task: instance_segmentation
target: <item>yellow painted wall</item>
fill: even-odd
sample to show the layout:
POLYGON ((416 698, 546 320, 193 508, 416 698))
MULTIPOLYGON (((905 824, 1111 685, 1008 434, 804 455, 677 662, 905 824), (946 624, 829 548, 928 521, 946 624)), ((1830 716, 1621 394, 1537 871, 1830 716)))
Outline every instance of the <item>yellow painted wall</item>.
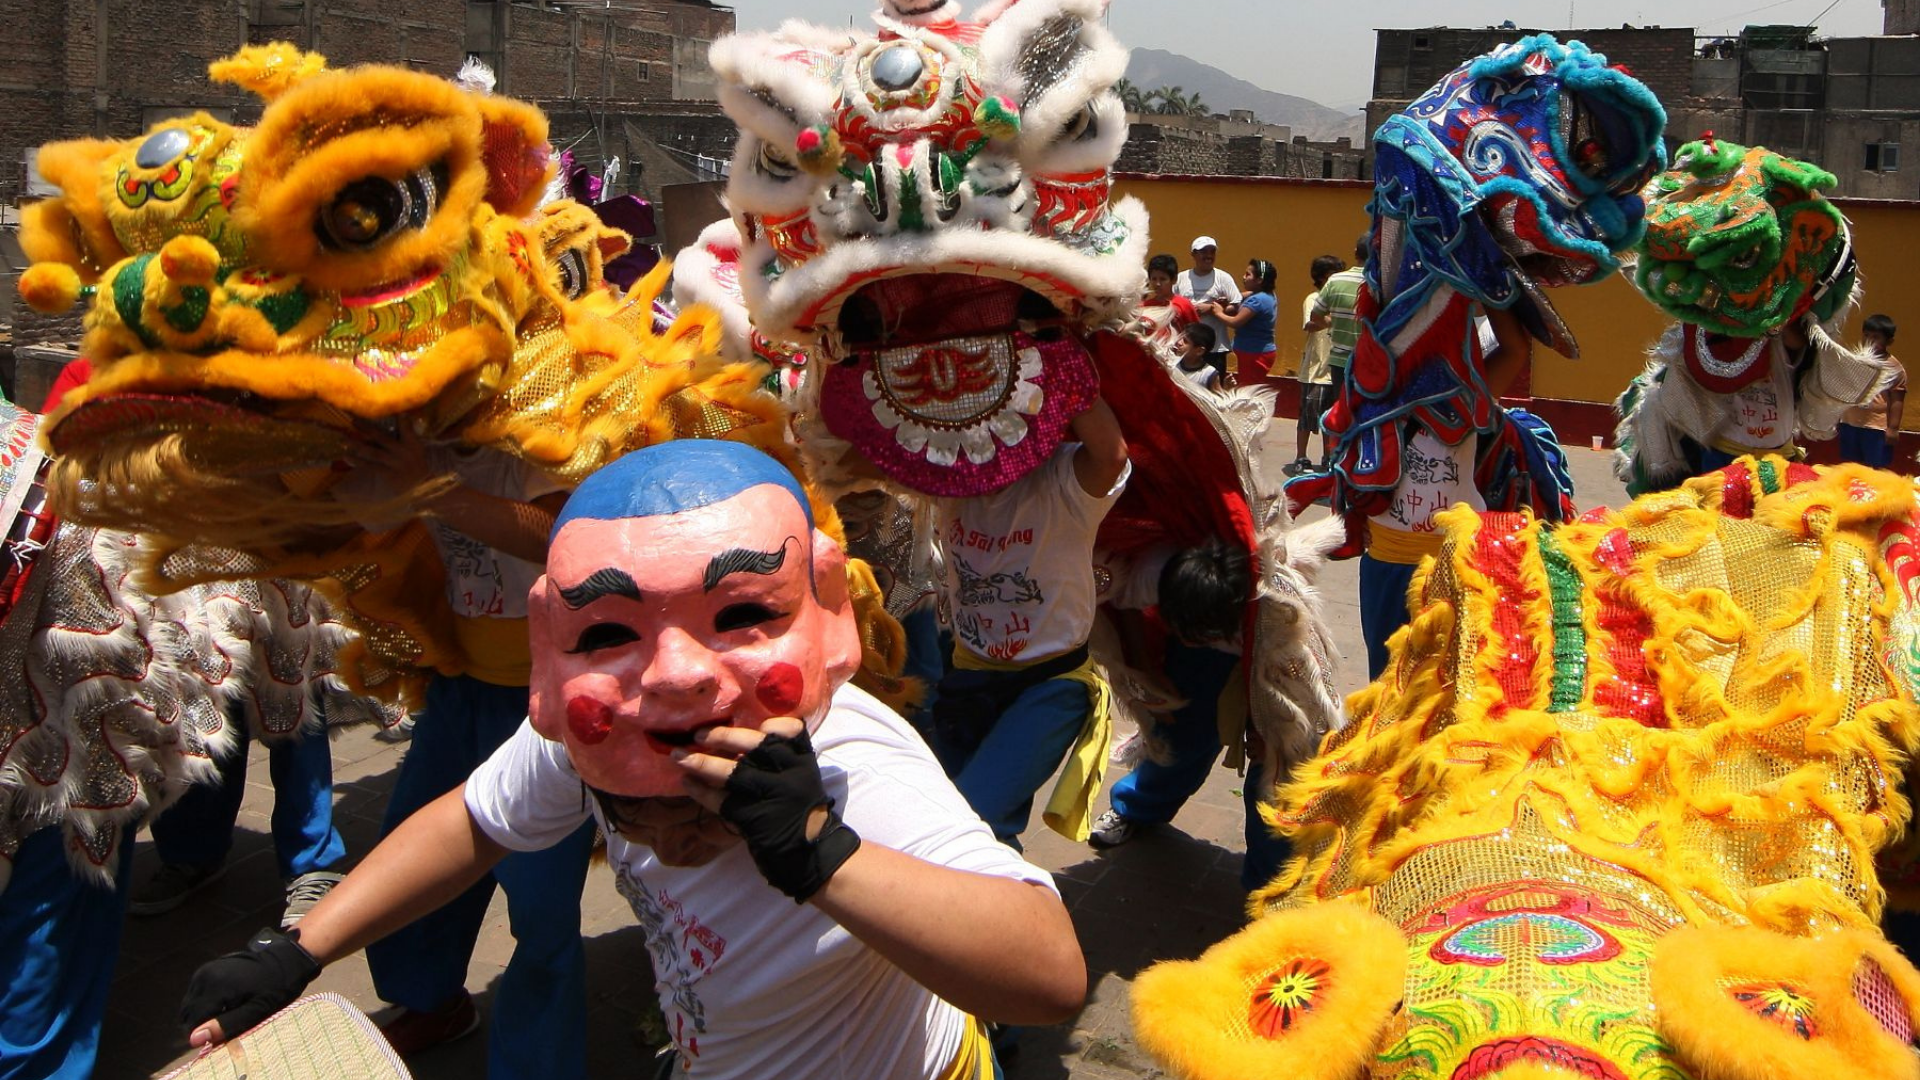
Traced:
MULTIPOLYGON (((1303 336, 1286 319, 1312 287, 1306 271, 1312 258, 1323 253, 1350 259, 1354 239, 1369 226, 1365 206, 1371 194, 1370 186, 1307 182, 1153 178, 1117 182, 1115 194, 1137 196, 1151 212, 1152 251, 1172 253, 1185 267, 1190 239, 1206 233, 1220 242, 1219 265, 1237 276, 1250 258, 1266 258, 1278 267, 1282 318, 1277 336, 1283 359, 1297 363, 1303 336)), ((1536 397, 1609 403, 1643 367, 1645 349, 1658 337, 1666 320, 1618 274, 1599 285, 1553 290, 1552 298, 1580 344, 1582 359, 1570 361, 1543 348, 1536 350, 1531 390, 1536 397)), ((1848 323, 1848 340, 1855 340, 1864 313, 1889 313, 1904 330, 1895 351, 1908 353, 1910 371, 1920 362, 1920 204, 1848 201, 1841 203, 1852 223, 1866 290, 1862 308, 1848 323)), ((1908 430, 1920 430, 1920 410, 1908 409, 1908 430)))

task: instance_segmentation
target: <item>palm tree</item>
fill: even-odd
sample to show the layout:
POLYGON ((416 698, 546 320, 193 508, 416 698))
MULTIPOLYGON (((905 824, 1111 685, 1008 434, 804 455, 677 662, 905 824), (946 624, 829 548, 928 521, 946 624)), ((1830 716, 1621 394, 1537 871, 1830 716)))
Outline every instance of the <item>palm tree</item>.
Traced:
POLYGON ((1131 114, 1138 114, 1148 111, 1148 95, 1139 87, 1124 77, 1114 83, 1113 90, 1120 98, 1126 111, 1131 114))
POLYGON ((1184 114, 1185 97, 1182 88, 1178 86, 1161 86, 1148 93, 1145 98, 1145 102, 1153 114, 1172 115, 1184 114))

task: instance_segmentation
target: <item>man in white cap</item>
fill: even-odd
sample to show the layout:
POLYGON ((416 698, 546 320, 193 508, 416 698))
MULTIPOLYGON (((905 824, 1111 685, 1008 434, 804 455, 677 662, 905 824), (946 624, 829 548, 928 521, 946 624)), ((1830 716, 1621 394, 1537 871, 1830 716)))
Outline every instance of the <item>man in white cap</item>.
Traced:
POLYGON ((1202 235, 1194 239, 1191 246, 1193 268, 1179 273, 1174 288, 1175 294, 1191 301, 1201 312, 1201 322, 1214 330, 1215 345, 1208 362, 1223 375, 1227 374, 1231 332, 1227 323, 1219 317, 1218 309, 1238 304, 1241 299, 1240 291, 1230 274, 1216 271, 1217 242, 1212 236, 1202 235))

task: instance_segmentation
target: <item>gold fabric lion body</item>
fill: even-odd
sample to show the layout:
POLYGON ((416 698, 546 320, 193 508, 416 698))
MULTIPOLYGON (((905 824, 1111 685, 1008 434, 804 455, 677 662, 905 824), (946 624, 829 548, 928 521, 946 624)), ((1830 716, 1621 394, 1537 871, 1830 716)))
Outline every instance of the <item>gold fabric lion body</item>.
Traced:
POLYGON ((1873 860, 1909 823, 1902 778, 1920 730, 1912 686, 1915 499, 1910 481, 1852 466, 1822 471, 1770 458, 1749 459, 1676 490, 1556 526, 1522 514, 1449 514, 1444 551, 1415 578, 1412 623, 1396 637, 1387 673, 1349 702, 1354 720, 1296 773, 1272 819, 1295 840, 1297 860, 1252 901, 1253 924, 1196 962, 1160 965, 1136 983, 1135 1018, 1143 1043, 1185 1077, 1418 1078, 1745 1080, 1787 1076, 1920 1077, 1911 1043, 1920 976, 1876 927, 1885 898, 1873 860))

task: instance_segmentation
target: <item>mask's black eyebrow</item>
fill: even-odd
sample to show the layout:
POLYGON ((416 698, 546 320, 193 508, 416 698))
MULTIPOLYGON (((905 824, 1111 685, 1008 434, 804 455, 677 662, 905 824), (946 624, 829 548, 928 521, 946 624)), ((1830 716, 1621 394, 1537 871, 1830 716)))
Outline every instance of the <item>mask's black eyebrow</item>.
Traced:
POLYGON ((776 551, 762 552, 744 548, 733 548, 720 553, 711 558, 706 568, 703 579, 703 587, 706 592, 712 592, 726 576, 735 573, 747 573, 765 576, 777 572, 783 565, 788 544, 795 542, 798 538, 789 536, 776 551))
POLYGON ((610 567, 596 570, 583 581, 573 587, 558 587, 559 596, 569 609, 577 610, 598 599, 608 596, 620 596, 636 601, 642 599, 641 591, 631 577, 622 570, 610 567))

